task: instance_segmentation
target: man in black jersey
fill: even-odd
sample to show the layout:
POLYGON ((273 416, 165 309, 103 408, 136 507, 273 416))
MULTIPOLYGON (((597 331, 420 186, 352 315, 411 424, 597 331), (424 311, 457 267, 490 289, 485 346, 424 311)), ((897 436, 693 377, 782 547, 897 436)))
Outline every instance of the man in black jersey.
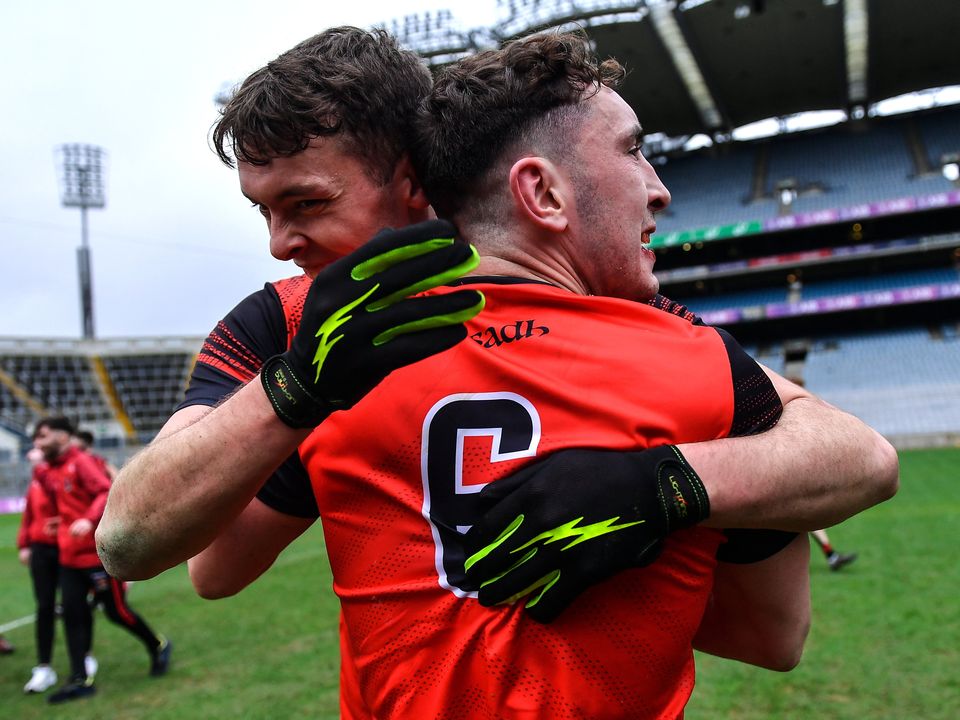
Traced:
MULTIPOLYGON (((190 557, 191 575, 200 594, 211 598, 235 593, 267 569, 280 551, 312 523, 318 512, 311 492, 302 490, 304 469, 295 450, 308 433, 283 424, 255 379, 265 359, 285 350, 302 313, 300 276, 271 284, 240 303, 211 333, 202 351, 185 400, 153 443, 123 469, 116 481, 98 535, 102 559, 112 573, 125 578, 147 578, 190 557)), ((337 27, 306 41, 249 77, 228 104, 214 132, 214 143, 224 161, 238 165, 242 190, 267 221, 272 255, 295 263, 309 278, 361 245, 383 226, 397 227, 428 218, 431 211, 408 156, 411 116, 431 83, 422 64, 383 33, 337 27)), ((683 451, 709 494, 712 513, 734 527, 773 527, 801 531, 830 525, 889 496, 896 488, 896 458, 887 442, 857 420, 806 396, 788 403, 779 424, 765 435, 699 443, 683 451)), ((598 493, 606 473, 597 472, 598 493)))

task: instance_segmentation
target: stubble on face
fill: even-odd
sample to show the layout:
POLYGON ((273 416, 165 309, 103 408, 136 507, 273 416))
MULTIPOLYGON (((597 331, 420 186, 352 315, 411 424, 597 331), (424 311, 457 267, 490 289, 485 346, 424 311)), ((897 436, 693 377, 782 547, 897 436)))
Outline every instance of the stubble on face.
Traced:
MULTIPOLYGON (((654 256, 644 246, 643 227, 653 224, 652 210, 647 207, 648 196, 641 180, 636 178, 625 148, 620 148, 614 141, 622 131, 616 122, 628 128, 637 127, 636 116, 629 110, 611 123, 608 106, 600 119, 595 105, 575 140, 568 169, 574 188, 576 206, 579 262, 583 279, 592 294, 643 302, 652 299, 659 289, 659 282, 653 274, 654 256), (622 196, 622 188, 637 185, 636 196, 622 196), (622 183, 617 168, 623 168, 622 183), (640 212, 636 212, 637 205, 643 206, 640 212)), ((585 102, 602 102, 609 106, 611 97, 602 97, 602 92, 585 102)))

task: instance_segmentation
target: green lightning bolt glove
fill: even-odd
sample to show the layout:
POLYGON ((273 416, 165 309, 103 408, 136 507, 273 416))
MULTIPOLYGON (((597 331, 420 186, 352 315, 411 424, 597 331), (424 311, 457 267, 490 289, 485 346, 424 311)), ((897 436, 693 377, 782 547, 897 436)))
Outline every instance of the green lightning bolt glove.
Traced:
POLYGON ((709 516, 709 500, 700 479, 675 446, 664 446, 643 451, 622 453, 599 450, 574 449, 561 451, 506 478, 490 483, 481 491, 481 499, 491 508, 465 537, 467 587, 478 589, 478 599, 485 607, 526 599, 526 611, 539 622, 552 622, 583 590, 625 569, 647 565, 658 557, 664 538, 672 531, 699 523, 709 516))
POLYGON ((465 322, 479 313, 485 303, 482 294, 471 289, 423 297, 410 296, 447 283, 478 266, 477 252, 470 244, 455 241, 455 229, 449 222, 434 220, 400 229, 381 231, 366 245, 322 270, 312 282, 305 301, 301 324, 287 352, 270 358, 261 369, 261 381, 278 417, 293 428, 315 428, 330 412, 351 407, 392 371, 453 347, 466 336, 465 322))

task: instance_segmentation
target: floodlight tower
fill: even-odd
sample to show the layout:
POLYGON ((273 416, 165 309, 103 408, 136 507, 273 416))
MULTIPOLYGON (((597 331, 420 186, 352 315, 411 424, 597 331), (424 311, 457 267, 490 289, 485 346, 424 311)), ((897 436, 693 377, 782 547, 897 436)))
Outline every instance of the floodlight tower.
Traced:
POLYGON ((94 339, 94 329, 91 264, 88 237, 87 209, 105 207, 105 162, 106 152, 98 146, 82 144, 65 144, 57 147, 57 161, 62 203, 63 207, 79 207, 81 211, 81 245, 77 251, 83 334, 84 339, 94 339))

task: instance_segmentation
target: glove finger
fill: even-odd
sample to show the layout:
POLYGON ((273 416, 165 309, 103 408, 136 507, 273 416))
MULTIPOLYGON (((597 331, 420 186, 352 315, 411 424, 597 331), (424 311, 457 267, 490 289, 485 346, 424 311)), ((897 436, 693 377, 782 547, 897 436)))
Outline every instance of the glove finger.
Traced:
POLYGON ((487 606, 512 603, 533 593, 538 593, 541 588, 555 580, 558 566, 556 555, 548 549, 540 547, 517 553, 508 559, 511 564, 498 574, 479 583, 478 599, 482 605, 487 606))
MULTIPOLYGON (((375 294, 380 298, 412 286, 419 280, 441 275, 441 282, 435 282, 431 287, 459 276, 450 269, 457 268, 476 252, 466 243, 456 242, 454 226, 444 221, 429 221, 397 230, 389 229, 382 230, 370 241, 353 252, 330 264, 319 273, 312 284, 311 293, 319 292, 321 304, 327 304, 335 287, 346 299, 361 298, 379 283, 383 285, 385 278, 391 282, 389 292, 379 287, 375 294), (408 265, 404 274, 384 277, 384 272, 421 256, 432 259, 427 265, 408 265)), ((413 294, 422 290, 412 290, 401 296, 413 294)))
MULTIPOLYGON (((372 335, 373 345, 379 347, 389 344, 400 336, 413 333, 418 340, 422 340, 420 332, 453 325, 459 326, 476 316, 484 308, 485 298, 482 293, 472 290, 464 290, 455 292, 406 299, 380 312, 370 314, 356 323, 357 328, 363 326, 364 332, 372 335)), ((392 343, 388 352, 393 352, 392 343)))
POLYGON ((517 561, 511 554, 511 550, 526 543, 537 534, 536 523, 527 520, 522 514, 538 509, 531 503, 528 480, 535 476, 545 463, 541 462, 524 468, 509 476, 495 481, 485 486, 478 497, 481 507, 488 508, 464 536, 463 541, 467 558, 466 569, 469 580, 477 584, 503 572, 517 561))
POLYGON ((466 243, 453 242, 444 246, 437 245, 428 252, 402 261, 369 275, 354 275, 354 279, 376 284, 376 290, 371 294, 366 306, 367 311, 377 311, 390 306, 405 298, 448 283, 475 269, 479 264, 479 255, 474 247, 466 243))
POLYGON ((449 221, 434 219, 399 228, 385 228, 376 233, 370 240, 349 256, 353 260, 351 267, 365 265, 369 268, 380 267, 384 269, 397 262, 414 257, 416 253, 424 250, 431 251, 423 243, 433 239, 454 239, 457 235, 456 229, 449 221))
POLYGON ((576 577, 568 571, 561 571, 552 584, 547 586, 539 593, 535 593, 526 601, 525 610, 531 618, 538 622, 545 624, 552 622, 586 589, 590 586, 590 582, 576 577))

